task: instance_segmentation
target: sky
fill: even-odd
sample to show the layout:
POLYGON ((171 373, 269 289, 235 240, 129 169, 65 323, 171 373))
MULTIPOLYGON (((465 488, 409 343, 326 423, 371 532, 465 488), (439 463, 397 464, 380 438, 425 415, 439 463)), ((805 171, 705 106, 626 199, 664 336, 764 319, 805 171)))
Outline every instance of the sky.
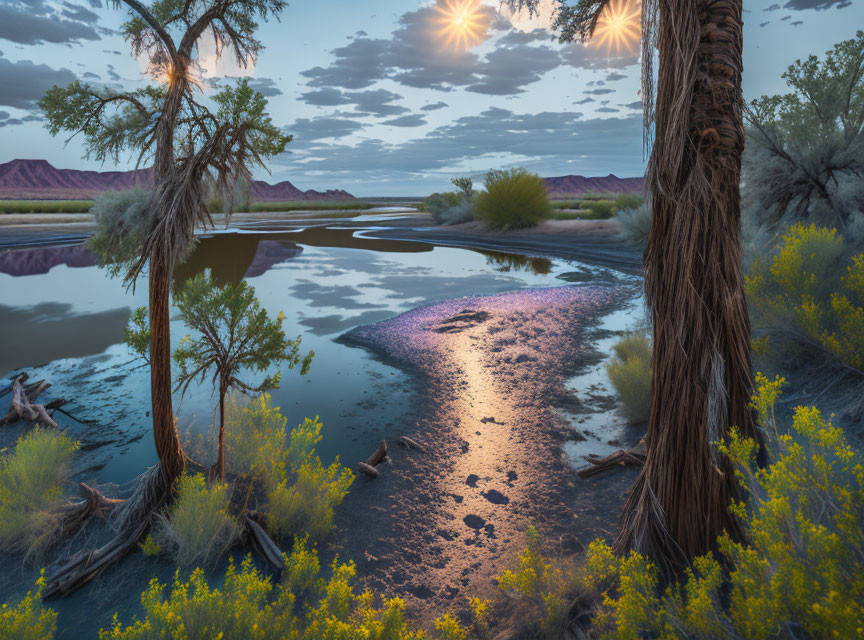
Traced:
MULTIPOLYGON (((210 84, 245 75, 268 98, 273 122, 295 137, 286 152, 272 159, 271 174, 258 170, 255 177, 274 182, 288 179, 300 189, 344 189, 358 196, 421 195, 449 188, 450 177, 467 174, 478 180, 487 169, 522 166, 541 175, 639 176, 644 169, 638 45, 617 48, 599 42, 559 44, 549 29, 552 0, 541 0, 541 16, 513 15, 496 0, 294 0, 276 20, 261 24, 258 34, 265 48, 255 64, 239 69, 227 55, 217 60, 211 40, 199 42, 200 63, 210 84), (447 17, 448 7, 473 1, 474 38, 452 38, 447 17)), ((16 158, 44 158, 59 168, 106 170, 133 168, 130 161, 103 164, 83 158, 85 150, 79 140, 50 136, 35 104, 48 88, 76 80, 128 90, 150 83, 145 60, 135 60, 119 30, 128 14, 105 0, 0 0, 0 164, 16 158)), ((822 53, 864 27, 864 0, 744 0, 744 98, 785 92, 781 74, 795 59, 822 53)))

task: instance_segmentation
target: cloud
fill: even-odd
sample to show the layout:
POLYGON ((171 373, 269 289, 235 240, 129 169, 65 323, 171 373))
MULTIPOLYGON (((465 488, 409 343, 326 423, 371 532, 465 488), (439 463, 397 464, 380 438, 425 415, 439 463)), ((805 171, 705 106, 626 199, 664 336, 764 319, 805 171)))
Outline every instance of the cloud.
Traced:
POLYGON ((588 90, 583 92, 584 94, 599 95, 607 95, 615 92, 615 90, 606 88, 599 88, 597 89, 588 90))
POLYGON ((643 106, 641 101, 635 101, 633 102, 620 105, 622 106, 629 109, 636 109, 641 110, 643 106))
POLYGON ((581 100, 576 102, 574 102, 574 104, 579 105, 595 102, 595 99, 590 97, 586 97, 581 100))
POLYGON ((0 105, 27 110, 34 109, 38 100, 42 98, 47 90, 55 85, 66 85, 77 79, 73 72, 65 68, 55 69, 43 64, 35 64, 29 60, 14 62, 0 56, 0 105))
POLYGON ((627 78, 627 75, 619 72, 613 72, 608 74, 605 80, 606 82, 616 81, 627 78))
POLYGON ((773 4, 768 7, 762 10, 765 12, 768 12, 780 10, 781 6, 778 4, 773 4))
POLYGON ((412 114, 381 122, 385 125, 401 127, 418 127, 426 124, 425 117, 421 114, 412 114))
POLYGON ((282 90, 277 86, 275 81, 271 78, 263 77, 257 77, 253 78, 249 78, 249 86, 266 97, 271 97, 283 94, 282 90))
POLYGON ((285 133, 293 135, 296 142, 315 141, 328 138, 340 138, 357 132, 363 129, 366 125, 360 122, 344 118, 328 117, 321 117, 312 119, 298 119, 291 125, 285 128, 285 133))
POLYGON ((597 112, 604 113, 616 113, 620 111, 620 110, 616 108, 608 107, 604 106, 604 107, 599 108, 598 107, 597 112))
POLYGON ((32 114, 19 118, 15 118, 10 116, 9 112, 4 111, 0 111, 0 128, 8 126, 15 126, 23 124, 26 122, 37 121, 43 120, 40 116, 32 114))
POLYGON ((384 89, 380 89, 352 92, 346 92, 333 88, 325 88, 318 90, 301 94, 301 100, 309 104, 317 106, 326 106, 355 105, 356 112, 379 117, 389 117, 408 112, 407 108, 392 103, 403 98, 398 94, 384 89))
POLYGON ((791 23, 791 26, 795 27, 799 26, 803 24, 803 21, 798 20, 791 23))
POLYGON ((88 72, 83 73, 81 77, 83 78, 95 80, 101 80, 101 77, 97 74, 92 72, 86 71, 88 72))
POLYGON ((421 111, 425 111, 429 112, 445 108, 449 106, 448 104, 442 101, 438 101, 438 102, 426 105, 420 108, 421 111))
POLYGON ((811 9, 820 10, 825 10, 835 6, 839 9, 844 8, 852 4, 847 0, 790 0, 782 7, 791 10, 807 10, 811 9))
POLYGON ((475 50, 446 44, 440 21, 440 10, 447 0, 439 0, 436 4, 403 13, 389 38, 371 38, 365 35, 353 37, 347 45, 332 50, 333 62, 327 66, 317 66, 301 72, 311 89, 332 90, 328 93, 309 92, 305 95, 308 100, 323 100, 328 96, 334 96, 333 89, 348 90, 366 89, 383 80, 391 80, 411 88, 450 91, 457 88, 486 95, 507 96, 523 93, 526 86, 538 81, 547 72, 561 66, 604 69, 625 67, 637 63, 637 55, 610 57, 606 52, 579 44, 553 45, 550 32, 537 28, 526 32, 513 29, 509 22, 498 17, 495 8, 479 5, 480 25, 476 44, 485 41, 488 51, 480 55, 475 50))
POLYGON ((760 27, 764 27, 770 23, 770 21, 767 21, 759 24, 760 27))
POLYGON ((0 38, 24 45, 34 45, 44 43, 75 43, 85 40, 99 40, 100 36, 94 25, 98 19, 97 15, 85 7, 64 1, 64 9, 58 10, 40 0, 4 0, 0 5, 0 38))
POLYGON ((412 184, 437 175, 448 175, 455 171, 480 171, 516 163, 547 175, 564 170, 595 174, 600 171, 635 175, 642 171, 642 125, 640 116, 584 120, 579 112, 543 112, 535 114, 516 114, 508 110, 494 107, 476 115, 461 117, 422 136, 399 143, 389 143, 379 139, 363 139, 355 144, 323 143, 297 147, 292 154, 283 154, 274 160, 274 167, 291 175, 307 173, 314 175, 326 170, 336 180, 403 182, 412 184), (574 148, 586 150, 574 155, 574 148))

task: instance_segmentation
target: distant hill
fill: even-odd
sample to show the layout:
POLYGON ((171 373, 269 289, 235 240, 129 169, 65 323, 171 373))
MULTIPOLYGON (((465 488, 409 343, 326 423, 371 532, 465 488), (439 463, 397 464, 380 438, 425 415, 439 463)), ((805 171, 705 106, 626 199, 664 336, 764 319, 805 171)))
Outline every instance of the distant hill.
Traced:
POLYGON ((567 197, 583 195, 590 192, 599 193, 624 193, 643 194, 645 182, 643 177, 633 178, 619 178, 613 174, 603 177, 586 177, 579 175, 573 175, 544 178, 550 196, 557 197, 567 197))
MULTIPOLYGON (((97 172, 68 169, 57 169, 45 160, 16 159, 0 165, 0 199, 92 199, 105 191, 129 189, 138 186, 150 186, 153 180, 151 168, 138 170, 97 172)), ((253 181, 253 199, 257 201, 348 200, 356 199, 344 190, 329 190, 322 192, 312 190, 302 191, 286 180, 273 185, 263 181, 253 181)))

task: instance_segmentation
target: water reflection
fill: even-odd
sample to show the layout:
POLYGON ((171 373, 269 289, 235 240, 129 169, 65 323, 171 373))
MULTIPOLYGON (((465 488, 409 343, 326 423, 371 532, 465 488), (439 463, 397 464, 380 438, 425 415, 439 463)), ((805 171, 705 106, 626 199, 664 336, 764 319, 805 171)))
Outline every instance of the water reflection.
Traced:
POLYGON ((552 262, 547 258, 493 251, 481 250, 480 253, 486 256, 487 264, 496 266, 498 271, 504 272, 515 271, 527 271, 536 274, 545 275, 550 273, 552 268, 552 262))

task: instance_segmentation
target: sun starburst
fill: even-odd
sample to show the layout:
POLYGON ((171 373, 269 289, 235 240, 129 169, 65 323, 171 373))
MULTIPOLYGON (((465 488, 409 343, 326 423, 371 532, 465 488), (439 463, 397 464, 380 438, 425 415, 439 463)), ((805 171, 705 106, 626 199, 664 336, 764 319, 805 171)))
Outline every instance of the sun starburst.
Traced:
POLYGON ((436 21, 440 26, 439 32, 443 39, 444 46, 450 48, 464 51, 484 41, 486 26, 481 7, 480 0, 444 0, 434 7, 438 14, 436 21))
POLYGON ((641 27, 640 23, 641 9, 639 0, 612 0, 604 9, 598 20, 591 42, 594 46, 606 48, 609 53, 619 55, 623 52, 631 53, 635 51, 640 35, 641 27))

